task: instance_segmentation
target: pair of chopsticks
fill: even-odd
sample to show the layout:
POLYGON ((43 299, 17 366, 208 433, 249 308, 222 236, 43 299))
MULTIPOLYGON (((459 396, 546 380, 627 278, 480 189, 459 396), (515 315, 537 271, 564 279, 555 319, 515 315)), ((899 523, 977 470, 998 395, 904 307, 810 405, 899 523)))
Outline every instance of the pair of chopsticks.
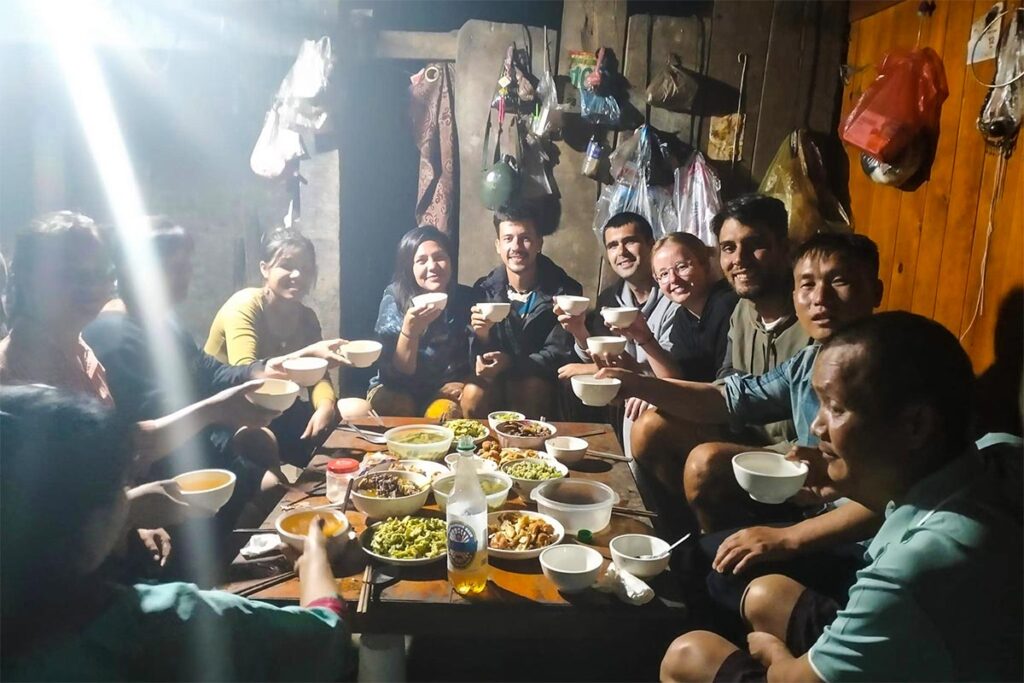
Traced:
POLYGON ((364 570, 361 587, 356 609, 356 613, 361 614, 366 613, 372 592, 372 565, 368 564, 364 570))
POLYGON ((632 458, 598 450, 588 449, 586 454, 605 459, 623 462, 632 462, 632 458))
POLYGON ((612 506, 612 512, 624 515, 629 515, 641 517, 652 518, 658 517, 658 513, 648 510, 627 508, 616 506, 612 506))
POLYGON ((295 578, 298 574, 293 570, 291 570, 264 580, 234 592, 237 595, 241 597, 248 597, 295 578))

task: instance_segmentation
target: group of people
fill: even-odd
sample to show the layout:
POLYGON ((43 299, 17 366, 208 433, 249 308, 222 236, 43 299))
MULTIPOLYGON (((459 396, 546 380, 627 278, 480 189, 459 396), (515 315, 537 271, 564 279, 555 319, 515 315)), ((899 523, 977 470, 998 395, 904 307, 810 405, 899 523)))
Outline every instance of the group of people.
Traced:
MULTIPOLYGON (((778 199, 754 194, 729 200, 713 221, 717 249, 684 232, 656 238, 647 219, 631 212, 611 217, 601 235, 616 282, 599 294, 594 310, 578 314, 558 308, 556 296, 582 294, 582 286, 544 254, 540 221, 526 204, 494 213, 495 248, 502 264, 469 287, 456 282, 449 236, 428 225, 408 231, 398 245, 393 280, 384 292, 374 330, 384 349, 366 398, 380 414, 481 417, 498 408, 553 418, 576 410, 565 380, 584 373, 621 380, 619 419, 642 484, 655 497, 664 533, 700 532, 691 566, 706 558, 710 596, 750 626, 747 651, 710 632, 688 632, 670 646, 660 668, 665 680, 1019 679, 1022 673, 1020 437, 975 434, 974 373, 958 341, 938 324, 905 312, 873 314, 881 299, 878 248, 864 235, 821 233, 796 246, 788 241, 786 208, 778 199), (804 489, 782 506, 756 503, 731 474, 734 454, 766 448, 809 465, 804 489), (625 336, 626 352, 613 356, 588 351, 589 337, 625 336), (635 307, 641 312, 626 328, 609 326, 599 312, 606 307, 635 307), (493 323, 479 305, 507 302, 509 316, 493 323), (447 305, 416 304, 418 295, 446 293, 447 305)), ((202 350, 168 310, 156 311, 131 269, 132 255, 82 215, 63 212, 47 216, 18 239, 9 286, 9 334, 0 343, 0 425, 3 441, 4 673, 20 677, 74 677, 85 659, 96 676, 147 677, 141 641, 109 646, 110 632, 146 619, 153 638, 172 638, 183 625, 233 632, 277 628, 302 651, 333 654, 309 659, 308 677, 337 676, 349 665, 346 628, 318 527, 312 526, 300 564, 302 607, 280 610, 179 582, 117 589, 110 576, 125 572, 127 545, 145 548, 159 564, 167 561, 174 526, 194 523, 167 477, 199 466, 228 468, 237 474, 236 493, 214 522, 222 534, 280 478, 281 460, 302 465, 338 420, 335 389, 327 377, 281 415, 245 399, 267 377, 283 377, 286 359, 310 355, 340 366, 342 339, 323 340, 316 313, 301 302, 317 275, 313 244, 294 229, 279 229, 265 239, 260 267, 263 285, 234 293, 217 313, 202 350), (172 344, 182 365, 169 383, 167 363, 151 354, 154 335, 172 344), (33 579, 52 576, 72 587, 70 599, 33 579), (163 616, 187 606, 188 617, 169 624, 163 616)), ((187 231, 166 220, 154 220, 147 231, 172 308, 188 295, 193 244, 187 231)), ((239 659, 273 678, 274 664, 247 653, 239 659)), ((223 670, 226 678, 258 670, 223 670)))

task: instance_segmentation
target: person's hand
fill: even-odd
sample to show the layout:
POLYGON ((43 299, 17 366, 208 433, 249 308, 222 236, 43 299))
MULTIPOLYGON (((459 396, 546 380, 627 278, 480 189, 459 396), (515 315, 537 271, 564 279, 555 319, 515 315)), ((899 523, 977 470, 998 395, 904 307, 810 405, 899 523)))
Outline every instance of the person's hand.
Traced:
POLYGON ((565 312, 556 304, 553 309, 558 321, 562 328, 569 332, 581 347, 586 348, 586 340, 589 336, 589 332, 586 328, 586 319, 585 314, 571 315, 565 312))
POLYGON ((500 352, 488 352, 476 357, 476 375, 485 379, 492 379, 501 374, 504 370, 508 368, 511 362, 507 354, 500 352))
POLYGON ((214 412, 214 423, 234 427, 262 427, 267 425, 282 413, 255 404, 246 396, 256 390, 264 384, 263 380, 253 380, 224 390, 205 400, 214 412))
POLYGON ((419 339, 423 335, 430 324, 440 317, 444 310, 443 308, 432 306, 412 306, 407 311, 403 320, 402 332, 408 337, 412 339, 419 339))
POLYGON ((623 400, 633 396, 640 380, 641 376, 627 369, 619 367, 601 367, 594 376, 599 379, 612 378, 621 380, 621 388, 616 398, 623 400))
POLYGON ((727 538, 719 547, 712 565, 716 572, 738 574, 755 564, 788 558, 797 552, 789 529, 760 526, 755 526, 738 531, 727 538))
POLYGON ((808 507, 825 504, 833 501, 840 497, 840 493, 835 489, 834 484, 827 474, 828 465, 818 447, 809 447, 796 445, 785 455, 786 459, 796 462, 804 462, 808 467, 808 474, 803 486, 790 500, 795 504, 808 507))
POLYGON ((782 657, 792 656, 784 642, 774 635, 764 632, 753 632, 747 635, 749 653, 766 668, 771 667, 773 663, 782 657))
POLYGON ((639 419, 641 415, 649 409, 653 407, 649 402, 633 397, 628 397, 625 403, 625 414, 631 421, 635 421, 639 419))
POLYGON ((293 358, 306 357, 320 358, 327 361, 330 369, 341 365, 346 366, 351 366, 350 362, 339 350, 350 341, 342 338, 335 338, 316 342, 292 354, 288 354, 293 358))
POLYGON ((636 374, 643 374, 644 370, 634 357, 628 353, 624 352, 619 354, 598 353, 591 356, 598 368, 613 367, 625 369, 636 374))
POLYGON ((332 431, 337 424, 337 414, 334 401, 324 401, 314 412, 300 438, 301 440, 311 439, 315 440, 320 438, 327 432, 332 431))
POLYGON ((482 341, 487 341, 491 328, 496 324, 488 320, 481 311, 478 306, 472 306, 471 311, 470 325, 477 337, 482 341))
POLYGON ((560 367, 557 374, 559 379, 569 379, 575 376, 595 373, 598 369, 597 365, 590 363, 570 363, 560 367))
POLYGON ((161 568, 165 566, 171 554, 172 548, 170 535, 163 528, 151 529, 140 529, 137 530, 138 535, 144 546, 151 554, 152 559, 161 568))
POLYGON ((329 563, 326 545, 326 538, 323 533, 324 519, 319 515, 315 515, 311 521, 304 542, 302 554, 298 556, 289 545, 290 552, 285 553, 294 563, 296 571, 301 575, 306 568, 315 563, 329 563))
POLYGON ((628 327, 617 327, 609 324, 609 328, 613 334, 625 337, 629 340, 639 344, 647 342, 653 338, 653 334, 650 329, 645 316, 638 314, 628 327))
POLYGON ((130 489, 125 493, 129 504, 129 523, 132 527, 155 528, 178 525, 191 518, 212 516, 213 511, 198 506, 190 505, 183 495, 177 482, 170 480, 161 480, 147 483, 130 489))

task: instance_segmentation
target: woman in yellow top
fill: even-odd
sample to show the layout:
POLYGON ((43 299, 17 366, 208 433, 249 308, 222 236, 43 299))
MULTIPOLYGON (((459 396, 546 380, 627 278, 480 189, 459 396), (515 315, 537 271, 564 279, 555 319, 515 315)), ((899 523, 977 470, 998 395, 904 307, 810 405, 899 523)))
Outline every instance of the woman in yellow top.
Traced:
MULTIPOLYGON (((229 365, 239 365, 297 350, 322 339, 321 327, 316 313, 301 302, 316 280, 315 250, 311 241, 296 230, 281 227, 265 238, 260 270, 265 282, 261 288, 246 288, 233 294, 214 317, 204 351, 229 365)), ((312 411, 305 402, 298 401, 270 426, 279 443, 282 459, 304 465, 314 447, 323 441, 336 424, 336 394, 329 378, 325 376, 310 392, 312 411)))

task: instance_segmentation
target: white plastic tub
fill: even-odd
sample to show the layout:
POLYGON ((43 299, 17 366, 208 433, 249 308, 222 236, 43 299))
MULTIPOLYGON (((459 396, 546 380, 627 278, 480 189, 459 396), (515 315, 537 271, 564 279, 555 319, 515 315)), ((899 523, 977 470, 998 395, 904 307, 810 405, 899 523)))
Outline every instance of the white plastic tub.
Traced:
POLYGON ((530 497, 537 503, 538 512, 552 516, 564 526, 567 534, 574 534, 584 528, 596 534, 607 527, 610 521, 613 506, 619 502, 619 495, 608 486, 599 482, 582 479, 561 479, 545 482, 531 492, 530 497))

